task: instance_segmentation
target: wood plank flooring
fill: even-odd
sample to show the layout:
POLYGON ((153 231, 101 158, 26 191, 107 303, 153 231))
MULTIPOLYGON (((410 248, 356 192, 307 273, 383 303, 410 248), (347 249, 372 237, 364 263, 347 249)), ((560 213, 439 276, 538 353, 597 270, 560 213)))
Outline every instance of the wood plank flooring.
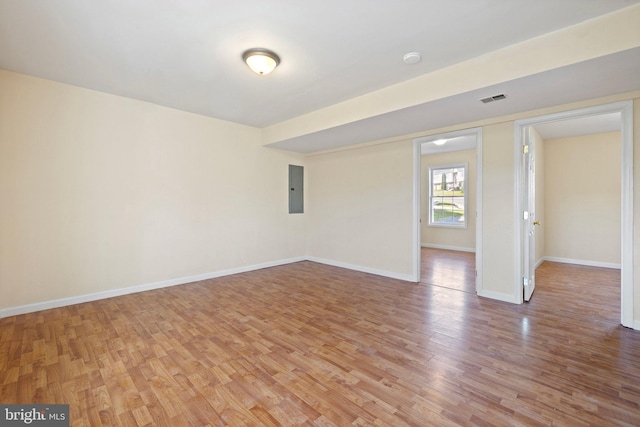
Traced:
POLYGON ((444 287, 458 290, 466 292, 476 293, 475 268, 475 253, 429 248, 421 248, 421 283, 429 285, 444 287))
POLYGON ((603 269, 570 271, 560 264, 545 263, 539 270, 537 288, 531 304, 510 305, 441 286, 409 283, 302 261, 295 264, 19 316, 0 319, 0 403, 69 403, 72 426, 206 426, 281 425, 356 426, 551 425, 584 426, 640 425, 640 333, 619 326, 619 312, 611 314, 619 300, 619 271, 603 269))

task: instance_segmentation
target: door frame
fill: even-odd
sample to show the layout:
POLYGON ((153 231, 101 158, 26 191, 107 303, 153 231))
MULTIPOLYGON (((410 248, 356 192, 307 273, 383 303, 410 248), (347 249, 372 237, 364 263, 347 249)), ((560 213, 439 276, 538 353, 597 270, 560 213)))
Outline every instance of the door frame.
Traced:
POLYGON ((522 199, 523 207, 523 212, 528 213, 522 216, 523 226, 523 279, 523 297, 525 302, 530 300, 535 288, 535 273, 536 263, 535 259, 536 249, 536 209, 537 203, 536 194, 536 151, 537 141, 532 132, 533 126, 526 126, 522 128, 523 143, 522 148, 527 147, 527 150, 521 150, 521 160, 523 168, 523 195, 522 199))
POLYGON ((421 174, 421 144, 439 139, 448 139, 462 136, 475 135, 476 139, 476 203, 475 207, 468 206, 468 209, 475 209, 476 221, 475 261, 476 279, 476 293, 481 296, 483 292, 482 281, 482 203, 483 198, 482 193, 482 127, 478 127, 461 130, 436 134, 415 138, 413 141, 413 222, 413 270, 412 275, 415 282, 420 282, 421 252, 421 220, 422 216, 421 195, 423 186, 421 174))
POLYGON ((522 279, 524 270, 522 254, 524 253, 523 224, 522 218, 523 206, 523 167, 521 163, 522 149, 522 129, 527 126, 534 126, 541 123, 619 112, 621 116, 621 191, 622 195, 621 202, 621 324, 626 327, 633 328, 634 296, 633 241, 633 220, 634 216, 633 197, 633 101, 624 101, 535 117, 515 121, 514 128, 514 159, 515 173, 514 177, 515 203, 514 217, 515 229, 515 259, 514 298, 517 303, 523 303, 523 286, 522 279))

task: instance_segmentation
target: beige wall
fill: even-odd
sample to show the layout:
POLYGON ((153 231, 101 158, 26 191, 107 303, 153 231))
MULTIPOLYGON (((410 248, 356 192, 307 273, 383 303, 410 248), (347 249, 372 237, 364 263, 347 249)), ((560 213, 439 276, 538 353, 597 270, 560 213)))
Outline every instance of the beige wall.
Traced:
POLYGON ((462 151, 423 155, 421 163, 421 184, 422 188, 421 195, 421 243, 426 246, 444 247, 461 250, 475 251, 476 243, 476 218, 475 214, 476 204, 476 150, 466 150, 462 151), (466 163, 468 167, 467 174, 467 181, 465 185, 467 199, 467 229, 435 227, 428 226, 428 208, 427 204, 428 190, 428 172, 430 167, 441 165, 453 164, 455 163, 466 163))
POLYGON ((136 101, 0 70, 0 309, 265 263, 304 255, 304 215, 288 215, 287 184, 289 163, 304 164, 302 156, 261 147, 261 130, 136 101))
MULTIPOLYGON (((403 276, 411 275, 413 244, 412 222, 413 152, 411 139, 304 157, 261 147, 260 130, 0 70, 0 296, 0 308, 9 307, 310 255, 316 258, 403 276), (288 163, 306 164, 307 196, 306 215, 288 215, 286 183, 288 163)), ((481 126, 483 130, 483 295, 508 298, 514 295, 514 181, 513 120, 632 98, 622 95, 520 114, 512 118, 495 119, 431 130, 432 134, 481 126)), ((635 149, 635 221, 640 223, 640 99, 634 100, 635 149)), ((634 243, 635 320, 640 317, 640 230, 636 227, 634 243)))
POLYGON ((621 261, 621 190, 620 183, 621 163, 620 150, 620 132, 607 133, 551 140, 547 140, 545 146, 546 152, 544 174, 546 191, 545 196, 546 225, 545 230, 545 256, 587 262, 619 265, 621 261))
MULTIPOLYGON (((359 147, 308 158, 311 181, 317 177, 332 184, 310 185, 311 205, 317 200, 323 205, 322 212, 311 209, 320 217, 310 221, 310 231, 316 240, 310 247, 309 253, 322 254, 316 255, 347 263, 364 264, 372 268, 400 272, 410 272, 409 262, 412 234, 403 227, 410 222, 408 213, 412 207, 407 198, 398 196, 396 191, 409 197, 411 182, 408 175, 412 167, 410 159, 412 147, 405 141, 359 147), (366 247, 366 253, 373 254, 373 259, 361 254, 362 245, 353 245, 349 238, 368 239, 382 229, 402 230, 402 235, 380 242, 377 247, 366 247), (360 193, 365 200, 389 207, 396 203, 401 203, 395 213, 382 216, 372 210, 362 209, 354 197, 360 193), (390 182, 378 181, 375 187, 365 185, 366 179, 357 179, 359 169, 377 179, 375 169, 381 174, 394 175, 390 182), (391 248, 403 251, 402 256, 384 257, 388 252, 384 246, 388 241, 392 244, 391 248), (334 240, 322 235, 326 232, 338 234, 331 228, 337 223, 343 233, 334 240), (358 219, 349 221, 357 231, 349 231, 340 215, 358 219), (334 190, 339 198, 332 200, 329 189, 334 190), (357 159, 358 168, 351 168, 351 159, 357 159), (363 166, 369 159, 375 159, 368 168, 363 166), (349 199, 347 204, 339 204, 340 199, 349 199), (392 151, 393 156, 385 156, 392 151), (331 175, 338 170, 336 177, 331 175)), ((538 110, 520 114, 503 121, 499 118, 437 129, 425 134, 431 135, 481 126, 483 134, 482 168, 483 172, 483 200, 482 264, 483 284, 479 294, 515 302, 515 237, 514 208, 515 204, 514 163, 514 120, 571 110, 634 98, 635 93, 538 110)), ((640 106, 637 98, 634 105, 635 152, 635 221, 640 222, 640 106)), ((640 319, 640 238, 636 226, 636 238, 634 242, 636 319, 640 319)), ((550 155, 546 150, 548 146, 546 142, 540 145, 543 151, 538 156, 544 160, 537 167, 545 169, 550 155)), ((547 179, 546 183, 538 182, 538 188, 543 188, 543 204, 550 186, 547 179)), ((547 203, 537 210, 548 213, 549 207, 547 203)), ((547 248, 548 241, 537 245, 547 248)), ((619 158, 619 150, 612 150, 619 158)), ((374 239, 366 241, 373 245, 374 239)), ((542 220, 548 222, 546 215, 542 220)))
POLYGON ((514 122, 505 122, 489 125, 483 127, 483 166, 483 203, 482 250, 483 294, 490 296, 507 299, 512 299, 514 286, 513 279, 515 272, 515 260, 514 255, 515 241, 514 206, 515 202, 514 175, 514 122))
POLYGON ((338 264, 351 266, 367 271, 380 271, 390 275, 408 279, 412 273, 413 231, 412 206, 413 202, 412 141, 408 140, 396 143, 316 155, 307 158, 309 178, 308 237, 308 256, 338 264))

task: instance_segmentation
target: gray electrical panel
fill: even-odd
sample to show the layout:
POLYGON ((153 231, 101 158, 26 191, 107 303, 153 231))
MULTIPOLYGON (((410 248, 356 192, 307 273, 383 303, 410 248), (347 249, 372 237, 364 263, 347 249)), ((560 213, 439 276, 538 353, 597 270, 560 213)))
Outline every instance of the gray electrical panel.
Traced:
POLYGON ((304 213, 303 198, 304 200, 303 187, 303 174, 304 170, 303 166, 289 165, 289 214, 300 213, 304 213))

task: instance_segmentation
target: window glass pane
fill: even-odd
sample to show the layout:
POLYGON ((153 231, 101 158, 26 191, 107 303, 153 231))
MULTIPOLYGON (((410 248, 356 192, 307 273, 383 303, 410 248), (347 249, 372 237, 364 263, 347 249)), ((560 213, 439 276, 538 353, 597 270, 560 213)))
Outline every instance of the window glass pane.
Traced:
POLYGON ((466 227, 466 214, 465 185, 466 165, 456 165, 448 167, 435 167, 430 169, 429 196, 429 224, 458 227, 466 227))

